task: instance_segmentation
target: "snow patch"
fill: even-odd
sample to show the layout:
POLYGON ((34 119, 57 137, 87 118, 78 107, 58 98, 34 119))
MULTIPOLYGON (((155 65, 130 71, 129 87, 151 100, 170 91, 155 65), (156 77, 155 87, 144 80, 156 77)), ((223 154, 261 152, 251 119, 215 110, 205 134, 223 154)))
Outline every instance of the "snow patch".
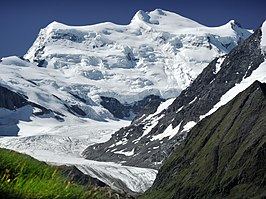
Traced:
MULTIPOLYGON (((124 145, 127 144, 128 140, 125 138, 121 138, 123 139, 119 141, 114 144, 116 146, 120 145, 124 145)), ((110 147, 111 147, 111 146, 110 145, 110 147)))
POLYGON ((218 58, 218 60, 216 62, 214 74, 216 74, 220 71, 221 67, 221 66, 223 62, 226 57, 225 56, 218 58))
POLYGON ((31 118, 30 118, 33 112, 33 108, 29 105, 26 105, 26 106, 19 108, 15 110, 11 110, 4 108, 0 108, 0 136, 16 136, 20 134, 20 132, 19 123, 24 121, 25 122, 30 122, 31 120, 31 118))
POLYGON ((134 155, 135 148, 134 148, 130 151, 123 151, 125 150, 119 151, 114 151, 114 153, 119 154, 125 155, 126 156, 130 156, 134 155))
POLYGON ((1 61, 1 64, 8 65, 12 65, 22 67, 29 67, 33 65, 31 63, 20 58, 16 56, 9 56, 11 57, 6 57, 1 59, 2 63, 1 61))
POLYGON ((187 132, 197 124, 196 122, 192 121, 189 122, 185 125, 184 126, 182 132, 187 132))
POLYGON ((157 140, 161 140, 166 137, 170 137, 167 139, 172 139, 179 131, 181 124, 181 122, 179 125, 174 128, 173 127, 171 123, 166 129, 165 129, 163 133, 156 135, 152 137, 151 141, 157 140))
POLYGON ((176 112, 176 113, 180 112, 183 108, 184 106, 180 107, 176 112))
MULTIPOLYGON (((189 105, 194 103, 197 99, 197 97, 195 97, 190 103, 189 101, 189 105)), ((178 110, 178 112, 179 112, 179 111, 178 110)))
POLYGON ((261 28, 262 32, 261 41, 261 48, 263 53, 266 54, 266 21, 263 22, 265 23, 263 23, 261 28))
POLYGON ((166 100, 167 101, 161 103, 157 109, 155 113, 149 115, 145 120, 145 121, 149 120, 153 117, 162 112, 162 111, 166 109, 174 102, 175 98, 173 98, 166 100))

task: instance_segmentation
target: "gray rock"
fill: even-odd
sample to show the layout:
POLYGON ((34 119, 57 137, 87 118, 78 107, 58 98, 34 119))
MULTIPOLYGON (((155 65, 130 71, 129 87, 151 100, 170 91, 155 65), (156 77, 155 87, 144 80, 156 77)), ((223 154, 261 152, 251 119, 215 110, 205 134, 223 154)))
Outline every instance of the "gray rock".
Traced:
POLYGON ((139 101, 135 102, 131 104, 123 104, 116 99, 114 98, 109 97, 101 96, 101 105, 105 108, 111 113, 113 114, 113 116, 120 119, 129 118, 143 112, 143 109, 147 111, 156 111, 151 107, 156 107, 156 109, 159 105, 163 100, 163 99, 158 96, 152 95, 150 95, 139 101), (145 107, 149 104, 152 104, 147 107, 145 107), (151 108, 152 110, 149 109, 151 108))
POLYGON ((11 110, 17 110, 15 109, 20 108, 29 104, 26 98, 22 94, 16 93, 0 85, 0 107, 5 108, 11 110))

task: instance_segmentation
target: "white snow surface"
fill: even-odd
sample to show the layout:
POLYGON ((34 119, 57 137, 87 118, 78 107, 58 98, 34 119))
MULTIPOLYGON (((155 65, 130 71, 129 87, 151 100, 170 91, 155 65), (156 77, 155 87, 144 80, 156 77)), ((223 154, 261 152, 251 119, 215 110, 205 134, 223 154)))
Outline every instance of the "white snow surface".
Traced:
POLYGON ((161 140, 164 139, 162 138, 168 137, 169 140, 175 136, 178 132, 180 128, 181 122, 179 125, 174 128, 173 127, 171 123, 166 129, 165 129, 163 133, 156 135, 152 137, 151 141, 158 140, 156 139, 161 140))
POLYGON ((226 57, 227 56, 225 56, 218 58, 218 59, 215 66, 216 67, 214 73, 215 74, 216 74, 220 71, 221 67, 221 66, 223 62, 226 57))
POLYGON ((110 139, 112 134, 122 127, 130 124, 130 121, 120 120, 115 120, 108 111, 101 108, 88 97, 86 92, 82 92, 86 85, 75 84, 71 85, 68 80, 64 78, 62 73, 46 68, 40 68, 35 65, 15 57, 4 58, 0 65, 1 71, 0 76, 1 84, 6 87, 14 91, 24 94, 29 97, 29 100, 48 108, 66 115, 64 122, 60 122, 46 114, 41 117, 31 116, 34 111, 31 106, 26 106, 16 110, 12 111, 2 108, 0 110, 1 135, 13 131, 19 131, 19 137, 4 137, 0 138, 0 147, 11 149, 20 152, 25 153, 42 161, 48 162, 52 164, 61 165, 65 164, 70 165, 74 165, 86 174, 96 177, 115 189, 121 189, 118 183, 113 183, 117 180, 125 184, 125 186, 135 192, 143 192, 151 186, 156 176, 157 171, 150 169, 138 168, 121 166, 120 164, 99 162, 86 160, 80 155, 83 150, 90 145, 97 143, 104 142, 110 139), (92 119, 88 118, 79 118, 69 113, 60 100, 51 96, 53 93, 69 103, 71 100, 74 104, 78 104, 92 116, 92 119), (68 93, 71 92, 70 85, 77 89, 72 91, 87 100, 88 104, 79 102, 68 93), (105 118, 105 122, 100 120, 105 118))
POLYGON ((18 125, 20 135, 30 135, 48 132, 50 128, 60 125, 74 126, 78 123, 82 123, 88 119, 99 121, 116 120, 110 112, 101 106, 100 96, 113 97, 124 103, 131 103, 142 99, 148 95, 153 94, 158 95, 164 98, 177 97, 182 89, 187 87, 213 58, 228 52, 242 39, 250 35, 249 31, 238 27, 235 22, 231 21, 220 27, 208 27, 171 12, 158 9, 151 12, 138 11, 129 25, 118 25, 111 23, 104 23, 87 26, 68 26, 57 22, 53 22, 45 28, 41 30, 35 42, 24 57, 32 62, 14 56, 0 59, 0 80, 2 85, 14 91, 28 96, 29 100, 44 107, 65 115, 63 124, 58 124, 59 122, 46 115, 41 118, 33 118, 31 122, 21 121, 18 125), (87 114, 82 118, 71 114, 65 104, 81 108, 87 114), (43 67, 37 67, 35 60, 43 61, 43 67), (32 127, 34 126, 34 131, 29 131, 32 127), (74 96, 80 96, 81 100, 74 96))
POLYGON ((122 154, 126 156, 130 156, 134 155, 134 154, 135 149, 134 148, 130 151, 123 151, 125 150, 119 151, 114 151, 114 153, 118 154, 122 154))
POLYGON ((197 123, 193 121, 189 121, 186 125, 184 125, 182 132, 187 132, 197 124, 197 123))
POLYGON ((263 23, 261 29, 262 31, 261 44, 262 51, 265 55, 266 53, 266 21, 263 22, 265 23, 263 23))
POLYGON ((162 112, 162 111, 166 109, 174 102, 175 98, 171 98, 167 100, 166 101, 161 103, 157 109, 155 113, 151 114, 146 118, 145 117, 145 121, 146 121, 157 115, 162 112))

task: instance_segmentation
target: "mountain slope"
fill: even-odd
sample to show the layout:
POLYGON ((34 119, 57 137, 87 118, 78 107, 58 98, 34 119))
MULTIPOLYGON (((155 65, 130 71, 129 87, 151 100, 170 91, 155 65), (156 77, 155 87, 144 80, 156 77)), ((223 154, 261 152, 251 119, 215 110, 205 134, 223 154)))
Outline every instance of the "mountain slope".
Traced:
POLYGON ((227 104, 219 109, 213 114, 200 122, 190 131, 186 140, 169 158, 161 168, 151 189, 144 194, 143 198, 226 198, 262 198, 266 196, 266 170, 265 166, 266 162, 265 156, 266 138, 266 84, 256 81, 247 89, 238 95, 227 104))
POLYGON ((263 52, 261 43, 262 39, 266 37, 266 33, 262 34, 261 28, 260 28, 241 44, 235 48, 228 54, 213 60, 192 83, 187 89, 183 90, 179 96, 174 100, 167 101, 153 114, 145 112, 140 115, 132 122, 130 126, 123 128, 116 132, 108 142, 103 143, 88 147, 83 153, 86 158, 103 161, 106 160, 111 161, 122 162, 127 165, 131 165, 144 167, 159 168, 163 161, 184 139, 188 131, 199 121, 207 115, 213 112, 225 102, 234 97, 237 93, 246 88, 257 79, 265 81, 265 64, 264 62, 265 56, 263 52))

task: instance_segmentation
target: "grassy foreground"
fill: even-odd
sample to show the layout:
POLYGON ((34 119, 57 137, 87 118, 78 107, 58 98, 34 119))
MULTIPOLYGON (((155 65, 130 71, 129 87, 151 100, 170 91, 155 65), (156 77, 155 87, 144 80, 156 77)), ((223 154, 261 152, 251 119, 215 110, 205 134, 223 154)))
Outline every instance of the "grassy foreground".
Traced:
POLYGON ((75 198, 92 198, 98 199, 117 198, 117 199, 121 198, 119 194, 106 189, 94 186, 85 187, 77 184, 68 180, 61 175, 60 171, 56 168, 45 163, 37 160, 29 156, 5 149, 0 149, 0 198, 29 198, 54 198, 52 199, 61 198, 66 198, 70 199, 75 198))

